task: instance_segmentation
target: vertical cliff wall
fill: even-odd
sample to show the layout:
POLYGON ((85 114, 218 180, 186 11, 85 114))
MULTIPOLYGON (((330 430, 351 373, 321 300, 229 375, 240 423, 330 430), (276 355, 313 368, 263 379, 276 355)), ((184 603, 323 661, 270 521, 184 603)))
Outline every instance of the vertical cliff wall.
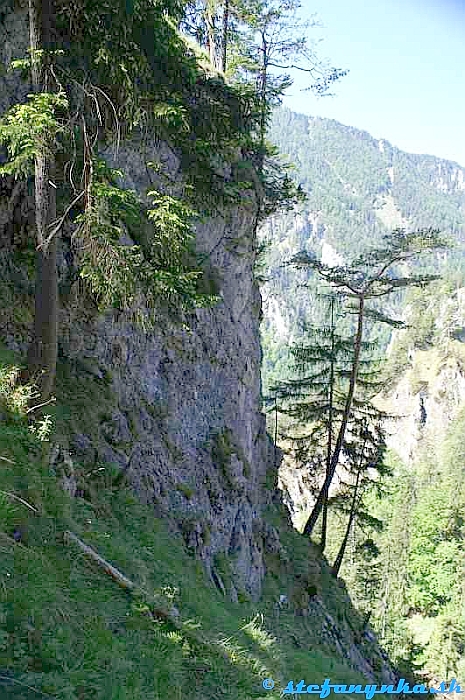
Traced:
MULTIPOLYGON (((216 552, 226 552, 233 558, 237 587, 257 597, 264 572, 263 551, 268 529, 262 523, 260 509, 266 502, 268 492, 262 487, 273 456, 260 409, 260 368, 261 354, 258 328, 261 304, 259 292, 253 277, 255 207, 249 202, 196 226, 197 251, 208 254, 209 274, 215 277, 221 301, 212 309, 200 309, 185 319, 188 329, 160 311, 154 330, 146 332, 112 313, 86 321, 68 311, 64 312, 61 346, 65 357, 89 361, 97 371, 110 373, 112 388, 118 398, 117 409, 100 425, 98 449, 104 459, 125 468, 129 461, 128 476, 141 495, 156 506, 156 511, 181 526, 187 542, 210 568, 216 552)), ((144 181, 146 154, 130 148, 123 152, 128 183, 142 191, 150 182, 144 181)), ((90 436, 76 435, 70 446, 78 458, 87 450, 90 436)), ((164 147, 158 146, 150 156, 160 155, 164 147)))
MULTIPOLYGON (((69 432, 63 446, 77 462, 111 462, 126 470, 128 478, 143 499, 154 504, 155 512, 171 520, 174 527, 180 527, 187 543, 211 571, 216 553, 224 552, 232 558, 235 584, 229 593, 234 598, 238 590, 257 598, 264 573, 263 553, 271 530, 261 519, 261 509, 270 496, 263 486, 272 455, 260 406, 260 368, 259 321, 261 310, 260 294, 253 277, 256 207, 250 195, 242 204, 223 212, 196 227, 196 250, 207 255, 208 275, 214 278, 221 300, 214 308, 198 310, 191 316, 175 320, 160 310, 153 331, 146 331, 130 323, 124 315, 111 312, 100 316, 83 305, 78 282, 73 281, 73 260, 66 240, 62 243, 60 259, 62 289, 67 286, 68 295, 62 297, 59 346, 61 362, 86 369, 97 381, 105 375, 114 399, 111 410, 96 415, 96 424, 87 432, 69 432)), ((33 201, 26 187, 3 178, 1 194, 0 235, 4 278, 17 287, 20 276, 23 293, 31 293, 33 280, 20 265, 13 272, 7 262, 32 239, 33 201)), ((158 160, 171 178, 180 171, 176 157, 166 145, 134 141, 117 152, 104 153, 109 162, 125 170, 125 185, 135 188, 142 196, 154 181, 145 163, 158 160)), ((20 8, 1 17, 1 65, 7 65, 11 59, 25 54, 27 43, 27 8, 20 8)), ((31 320, 14 318, 5 308, 0 316, 2 336, 12 348, 25 352, 31 320)), ((28 88, 5 72, 1 78, 1 113, 10 104, 23 98, 28 88)), ((211 574, 217 583, 219 574, 211 574)))

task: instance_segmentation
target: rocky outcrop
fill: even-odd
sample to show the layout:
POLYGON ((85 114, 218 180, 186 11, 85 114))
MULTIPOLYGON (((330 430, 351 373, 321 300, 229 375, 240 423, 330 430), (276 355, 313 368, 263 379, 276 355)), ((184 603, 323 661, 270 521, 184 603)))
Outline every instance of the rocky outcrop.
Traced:
POLYGON ((415 458, 420 444, 426 440, 433 446, 440 446, 450 425, 465 403, 465 347, 464 343, 465 315, 465 289, 457 289, 454 293, 439 302, 435 311, 434 338, 434 345, 426 349, 411 348, 408 352, 408 365, 402 373, 379 399, 380 406, 395 418, 387 424, 388 434, 388 444, 401 458, 406 465, 415 458))
MULTIPOLYGON (((117 401, 110 414, 104 417, 98 431, 98 444, 91 445, 93 436, 83 433, 69 435, 70 449, 77 460, 100 459, 128 469, 127 476, 141 496, 154 504, 157 513, 170 519, 182 529, 186 542, 211 570, 217 552, 229 553, 234 563, 236 588, 255 598, 259 595, 264 572, 264 543, 261 509, 270 496, 263 486, 268 466, 273 463, 274 451, 266 434, 264 417, 260 412, 260 368, 261 354, 258 330, 261 306, 259 292, 253 277, 255 211, 252 204, 229 211, 196 227, 197 250, 208 255, 209 270, 215 272, 221 302, 211 309, 199 309, 181 322, 160 311, 153 330, 146 331, 130 322, 124 315, 110 312, 103 315, 87 313, 77 304, 66 304, 61 311, 59 344, 61 357, 86 365, 96 378, 110 377, 110 388, 117 401)), ((128 183, 141 191, 150 184, 140 176, 146 172, 143 154, 130 149, 124 153, 128 183)), ((27 339, 19 344, 10 319, 1 331, 12 347, 24 351, 27 339)))
MULTIPOLYGON (((117 407, 102 425, 99 449, 102 458, 123 468, 130 462, 128 477, 143 498, 154 503, 157 512, 181 524, 187 544, 211 567, 214 555, 220 551, 234 555, 237 586, 257 597, 264 572, 263 542, 260 536, 260 510, 266 499, 262 484, 273 455, 260 408, 260 349, 258 338, 260 298, 252 276, 253 257, 252 212, 234 211, 227 220, 219 219, 197 228, 198 249, 210 252, 210 264, 221 273, 221 304, 211 309, 200 309, 188 320, 188 330, 161 314, 153 331, 146 332, 112 313, 86 322, 69 316, 62 325, 61 345, 64 356, 86 360, 112 376, 111 387, 118 397, 117 407)), ((74 444, 75 455, 83 454, 79 442, 87 449, 88 438, 81 435, 74 444)))
MULTIPOLYGON (((82 462, 101 460, 127 470, 127 477, 143 499, 183 531, 184 539, 211 572, 217 552, 227 553, 233 562, 234 586, 255 598, 259 596, 265 569, 264 560, 267 538, 260 511, 271 495, 263 486, 267 469, 274 457, 260 409, 260 372, 261 352, 259 340, 260 294, 253 275, 256 208, 250 193, 239 206, 221 212, 196 228, 196 249, 205 255, 209 276, 214 278, 221 301, 211 309, 199 309, 191 316, 175 320, 160 310, 153 329, 149 332, 133 324, 123 315, 110 312, 101 316, 82 308, 78 296, 78 283, 73 281, 73 262, 64 240, 60 258, 61 281, 69 281, 70 289, 61 312, 59 346, 62 359, 86 366, 97 382, 104 376, 115 399, 112 410, 104 416, 93 435, 82 432, 68 435, 71 457, 82 462)), ((160 162, 174 181, 173 190, 183 188, 176 156, 164 143, 143 144, 135 140, 116 153, 110 150, 103 154, 112 165, 123 166, 126 186, 133 187, 143 196, 148 187, 158 185, 145 164, 150 160, 160 162)), ((17 189, 11 180, 3 180, 0 213, 4 271, 11 252, 24 241, 18 239, 18 226, 23 226, 26 239, 33 225, 32 203, 25 187, 17 189)), ((13 58, 27 55, 27 6, 2 14, 0 25, 0 50, 3 67, 13 58)), ((0 114, 12 103, 23 100, 29 87, 5 71, 0 78, 0 114)), ((23 327, 23 338, 12 316, 1 313, 2 335, 11 347, 23 352, 27 344, 27 323, 23 327)))
POLYGON ((309 622, 321 631, 322 642, 337 653, 340 658, 344 659, 353 667, 362 673, 367 680, 375 683, 378 679, 387 684, 397 682, 397 676, 393 671, 387 656, 376 644, 376 638, 373 632, 368 629, 355 635, 354 640, 354 633, 345 619, 335 620, 326 607, 323 600, 318 596, 314 596, 309 605, 309 622))

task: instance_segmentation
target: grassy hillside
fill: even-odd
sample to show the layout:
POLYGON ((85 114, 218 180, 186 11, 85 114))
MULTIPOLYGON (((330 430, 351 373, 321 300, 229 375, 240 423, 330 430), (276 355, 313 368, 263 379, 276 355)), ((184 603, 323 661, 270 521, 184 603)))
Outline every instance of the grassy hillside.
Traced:
MULTIPOLYGON (((61 362, 58 375, 57 403, 45 409, 51 418, 26 416, 26 392, 14 385, 19 359, 3 348, 0 352, 0 631, 0 697, 21 700, 50 697, 62 700, 149 700, 187 698, 192 700, 264 698, 275 700, 288 680, 321 683, 326 676, 342 683, 367 682, 351 669, 324 642, 308 618, 296 616, 291 609, 277 615, 276 602, 282 592, 292 597, 298 589, 298 573, 307 575, 316 556, 305 539, 285 525, 278 507, 269 513, 271 521, 282 526, 282 541, 292 563, 286 567, 277 556, 270 558, 262 599, 257 605, 247 600, 232 604, 208 581, 202 565, 190 555, 180 535, 169 531, 165 523, 154 517, 151 507, 140 503, 126 484, 115 485, 115 471, 105 463, 93 467, 75 463, 65 468, 49 467, 54 444, 66 445, 66 431, 85 422, 90 425, 111 406, 113 398, 105 382, 61 362), (63 536, 70 530, 138 585, 138 594, 128 593, 63 536), (79 490, 74 498, 59 486, 65 475, 79 490), (276 691, 266 691, 261 687, 265 676, 276 679, 276 691), (168 611, 170 620, 152 611, 168 611)), ((324 564, 315 585, 334 619, 345 619, 361 634, 360 620, 348 604, 344 588, 331 580, 324 564)), ((217 563, 227 586, 228 559, 217 563)))

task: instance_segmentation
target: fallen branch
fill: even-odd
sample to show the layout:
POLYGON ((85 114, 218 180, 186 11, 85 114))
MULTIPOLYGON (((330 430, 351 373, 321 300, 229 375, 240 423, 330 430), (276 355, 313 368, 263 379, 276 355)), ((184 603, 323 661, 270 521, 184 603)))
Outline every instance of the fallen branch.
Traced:
POLYGON ((6 461, 7 462, 11 464, 15 464, 16 463, 12 460, 6 457, 0 455, 0 460, 6 461))
POLYGON ((101 556, 91 547, 85 543, 71 531, 64 532, 64 540, 67 545, 70 541, 77 545, 82 552, 94 562, 118 584, 123 589, 137 595, 138 594, 146 600, 147 604, 151 606, 150 615, 155 618, 171 623, 178 629, 182 627, 179 621, 174 615, 160 607, 143 589, 138 586, 115 567, 101 556))
POLYGON ((20 497, 12 493, 1 490, 0 491, 0 492, 8 497, 18 501, 33 511, 33 512, 37 513, 40 512, 36 508, 20 497))
POLYGON ((52 700, 56 700, 56 696, 52 696, 41 691, 40 689, 36 688, 16 679, 9 675, 0 674, 0 679, 3 680, 8 681, 8 683, 16 684, 26 688, 34 692, 39 694, 43 697, 52 700))
POLYGON ((66 531, 64 534, 64 540, 67 545, 71 541, 75 543, 82 551, 96 563, 122 588, 126 590, 133 591, 136 587, 136 585, 115 567, 104 559, 91 547, 87 545, 71 531, 66 531))
POLYGON ((26 414, 28 414, 42 407, 55 402, 57 398, 53 397, 47 401, 31 407, 26 410, 26 414))

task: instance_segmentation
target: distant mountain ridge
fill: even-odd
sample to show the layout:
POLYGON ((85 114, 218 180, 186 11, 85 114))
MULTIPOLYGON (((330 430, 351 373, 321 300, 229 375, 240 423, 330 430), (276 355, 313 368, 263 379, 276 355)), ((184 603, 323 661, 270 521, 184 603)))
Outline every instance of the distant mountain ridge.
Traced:
POLYGON ((453 162, 427 155, 408 154, 393 146, 386 139, 376 139, 364 131, 327 119, 296 114, 287 109, 278 109, 275 114, 268 137, 296 166, 297 177, 308 193, 309 198, 304 210, 308 222, 307 233, 321 235, 323 226, 326 239, 342 252, 352 250, 369 237, 376 236, 396 226, 417 227, 435 226, 461 240, 465 240, 465 169, 453 162))
MULTIPOLYGON (((267 243, 267 281, 262 288, 264 315, 262 338, 264 350, 263 375, 265 391, 269 375, 282 375, 287 363, 283 346, 296 337, 298 321, 318 322, 314 301, 315 293, 301 286, 302 274, 282 266, 298 250, 311 250, 324 259, 336 261, 348 260, 374 244, 385 234, 400 226, 409 230, 431 227, 439 229, 456 244, 450 251, 436 254, 426 265, 425 271, 446 274, 458 287, 465 286, 465 169, 456 163, 432 156, 405 153, 384 139, 376 139, 366 132, 333 120, 297 114, 284 107, 275 111, 268 137, 294 166, 294 176, 308 194, 307 201, 295 211, 275 216, 266 223, 261 235, 267 243)), ((400 313, 399 302, 391 301, 400 313)))

